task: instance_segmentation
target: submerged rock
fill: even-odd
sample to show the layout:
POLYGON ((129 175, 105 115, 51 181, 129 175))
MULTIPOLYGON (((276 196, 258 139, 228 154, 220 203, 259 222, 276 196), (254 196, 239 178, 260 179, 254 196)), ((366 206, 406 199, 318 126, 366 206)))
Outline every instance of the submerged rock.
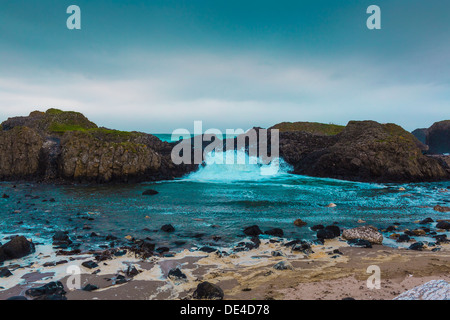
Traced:
POLYGON ((142 194, 143 195, 155 195, 159 194, 159 192, 155 190, 151 189, 147 189, 149 190, 145 190, 142 194))
POLYGON ((297 219, 294 221, 294 225, 298 227, 306 226, 307 224, 307 223, 300 219, 297 219))
POLYGON ((0 247, 0 262, 14 259, 18 259, 26 256, 30 254, 35 252, 35 245, 31 242, 27 240, 24 236, 17 236, 5 244, 0 247))
POLYGON ((175 228, 170 224, 166 224, 168 225, 163 225, 161 228, 162 231, 169 233, 175 232, 175 228))
POLYGON ((382 244, 383 240, 383 236, 379 231, 378 233, 378 229, 372 226, 361 226, 356 228, 348 229, 344 230, 342 236, 344 239, 349 240, 359 239, 368 241, 373 244, 382 244))
POLYGON ((223 290, 218 286, 210 283, 208 282, 201 282, 197 287, 193 294, 193 298, 196 299, 220 300, 223 300, 224 296, 223 290))

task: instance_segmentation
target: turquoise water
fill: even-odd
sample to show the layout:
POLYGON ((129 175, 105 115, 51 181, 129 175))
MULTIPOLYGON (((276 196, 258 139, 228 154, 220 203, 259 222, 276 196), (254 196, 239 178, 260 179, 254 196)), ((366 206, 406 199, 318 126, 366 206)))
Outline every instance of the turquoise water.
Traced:
POLYGON ((358 183, 328 179, 313 178, 288 174, 288 168, 281 162, 281 169, 271 176, 259 165, 208 165, 197 172, 178 180, 152 183, 91 186, 87 185, 66 186, 27 184, 0 183, 0 194, 7 193, 10 199, 0 199, 0 234, 25 234, 40 241, 48 241, 56 230, 65 230, 83 246, 93 247, 106 243, 104 236, 113 235, 121 239, 128 235, 138 238, 151 238, 159 245, 174 245, 175 241, 186 241, 184 246, 201 245, 228 246, 243 238, 243 227, 258 224, 263 231, 275 227, 283 229, 287 238, 314 239, 316 234, 308 228, 316 224, 328 225, 336 222, 342 227, 356 227, 358 218, 383 229, 395 222, 401 223, 401 228, 418 228, 414 221, 430 217, 434 219, 450 219, 450 214, 436 212, 431 208, 437 204, 448 205, 450 192, 442 192, 450 183, 432 183, 393 185, 358 183), (177 231, 173 234, 166 234, 160 231, 161 225, 172 223, 177 231), (150 187, 160 192, 155 196, 142 196, 142 192, 150 187), (307 227, 298 228, 293 225, 293 221, 299 218, 308 223, 307 227), (89 237, 90 232, 98 233, 100 237, 89 237), (329 203, 337 204, 336 208, 326 208, 329 203), (212 240, 213 236, 222 238, 217 242, 212 240), (91 230, 82 229, 87 224, 91 230), (403 186, 407 191, 398 191, 403 186), (54 198, 55 202, 45 201, 54 198), (86 220, 89 216, 95 220, 86 220))

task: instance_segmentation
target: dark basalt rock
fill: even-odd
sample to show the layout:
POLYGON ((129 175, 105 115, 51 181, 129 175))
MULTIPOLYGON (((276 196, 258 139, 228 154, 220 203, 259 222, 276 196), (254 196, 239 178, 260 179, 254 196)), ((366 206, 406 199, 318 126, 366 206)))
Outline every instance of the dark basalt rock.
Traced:
POLYGON ((203 252, 208 253, 212 253, 218 251, 217 249, 206 246, 204 246, 200 248, 197 250, 203 252))
POLYGON ((8 260, 17 259, 24 257, 30 254, 35 252, 35 245, 31 242, 28 241, 24 236, 18 236, 13 238, 8 242, 0 247, 0 263, 8 260))
POLYGON ((90 284, 87 284, 86 286, 81 289, 84 291, 91 292, 99 289, 98 286, 90 284))
POLYGON ((341 232, 340 228, 339 227, 335 225, 330 225, 332 226, 328 226, 323 229, 319 229, 317 232, 317 238, 320 239, 333 239, 340 236, 341 232))
POLYGON ((8 268, 2 268, 4 269, 0 269, 0 278, 7 278, 13 275, 8 268))
POLYGON ((145 190, 142 194, 143 195, 152 196, 150 195, 155 195, 159 194, 159 192, 155 190, 151 189, 147 189, 149 190, 145 190))
POLYGON ((372 244, 369 241, 361 239, 352 239, 347 241, 351 246, 365 248, 372 248, 372 244))
POLYGON ((176 269, 171 269, 168 274, 168 278, 177 279, 187 279, 187 276, 178 268, 174 268, 176 269))
POLYGON ((312 232, 313 231, 315 231, 326 228, 323 226, 325 225, 315 225, 311 227, 312 232))
POLYGON ((294 251, 301 252, 308 255, 313 253, 310 243, 309 243, 305 241, 300 241, 302 242, 293 245, 291 250, 294 251))
POLYGON ((421 242, 417 242, 412 244, 411 244, 409 248, 407 249, 409 250, 422 251, 424 248, 424 244, 421 242))
POLYGON ((58 282, 51 282, 41 287, 35 288, 30 289, 26 291, 26 295, 34 298, 37 300, 66 300, 65 296, 66 292, 65 292, 63 284, 61 282, 57 281, 58 282))
POLYGON ((127 268, 126 275, 129 277, 134 277, 138 275, 141 272, 137 270, 135 266, 130 266, 127 268))
POLYGON ((397 242, 401 243, 402 242, 409 242, 411 238, 407 234, 403 234, 402 236, 401 234, 397 240, 397 242))
POLYGON ((59 232, 56 232, 52 239, 53 239, 53 246, 56 246, 62 248, 67 248, 72 242, 69 237, 67 233, 62 231, 57 231, 59 232))
POLYGON ((218 300, 223 300, 224 296, 223 290, 219 287, 216 285, 212 284, 208 282, 201 282, 197 287, 193 294, 193 298, 196 299, 218 300))
POLYGON ((253 225, 253 226, 246 227, 243 232, 244 232, 245 235, 250 236, 257 236, 264 233, 260 229, 257 225, 253 225))
POLYGON ((161 230, 168 233, 175 232, 175 228, 170 224, 166 225, 163 225, 161 228, 161 230))
POLYGON ((268 230, 264 232, 264 234, 277 237, 283 237, 284 233, 282 229, 280 228, 274 228, 269 230, 268 230))
POLYGON ((442 229, 449 230, 450 228, 450 223, 446 221, 441 221, 437 223, 436 228, 438 229, 442 229))
POLYGON ((420 224, 428 224, 433 222, 435 221, 431 218, 425 218, 427 219, 422 219, 424 220, 420 221, 420 224))
POLYGON ((82 266, 89 269, 94 269, 98 267, 98 264, 96 262, 92 261, 86 261, 82 263, 82 266))

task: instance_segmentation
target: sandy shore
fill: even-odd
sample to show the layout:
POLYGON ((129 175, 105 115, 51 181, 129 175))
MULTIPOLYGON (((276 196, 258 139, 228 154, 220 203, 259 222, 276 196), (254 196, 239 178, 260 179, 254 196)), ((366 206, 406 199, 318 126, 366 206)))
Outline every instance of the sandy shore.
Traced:
POLYGON ((154 257, 142 260, 130 253, 109 260, 98 262, 98 268, 88 269, 80 264, 94 259, 92 253, 69 257, 57 256, 50 246, 39 246, 34 256, 10 262, 8 266, 14 276, 0 279, 0 299, 6 299, 12 296, 24 295, 27 289, 40 286, 51 281, 61 281, 65 287, 67 299, 121 299, 190 299, 199 282, 206 281, 216 284, 222 288, 226 299, 341 299, 349 297, 356 299, 392 299, 407 290, 432 280, 443 280, 450 281, 450 244, 440 245, 440 251, 433 252, 428 249, 417 251, 393 248, 379 245, 372 248, 361 248, 349 247, 346 242, 338 240, 327 240, 324 245, 316 245, 312 247, 314 253, 292 252, 290 247, 285 247, 282 242, 274 243, 264 239, 258 249, 224 255, 188 250, 181 252, 170 258, 154 257), (70 266, 80 267, 82 288, 89 284, 97 286, 97 290, 90 292, 82 290, 70 290, 67 286, 68 275, 66 269, 70 266), (371 274, 367 273, 367 268, 372 265, 379 266, 381 273, 381 289, 371 289, 367 288, 367 280, 371 274), (169 270, 178 268, 186 275, 186 279, 174 279, 168 277, 169 270), (125 274, 129 266, 134 266, 140 273, 134 276, 125 274), (278 270, 273 267, 281 261, 285 261, 289 268, 285 270, 278 270), (125 276, 127 283, 115 284, 117 275, 125 276), (276 257, 272 256, 272 251, 281 251, 284 256, 276 257), (48 262, 60 262, 55 266, 49 266, 48 262))

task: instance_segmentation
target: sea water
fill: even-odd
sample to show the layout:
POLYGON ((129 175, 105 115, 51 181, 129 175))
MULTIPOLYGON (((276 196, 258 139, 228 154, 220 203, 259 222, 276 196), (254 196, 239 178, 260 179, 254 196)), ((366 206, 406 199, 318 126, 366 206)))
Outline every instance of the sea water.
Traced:
MULTIPOLYGON (((255 163, 229 165, 211 164, 200 167, 198 171, 177 180, 135 184, 89 185, 61 185, 5 182, 0 184, 0 194, 9 194, 9 199, 0 199, 0 242, 5 242, 4 236, 19 234, 44 242, 50 242, 55 231, 67 231, 72 240, 85 248, 97 248, 110 242, 105 240, 105 236, 112 235, 122 240, 129 235, 138 239, 149 238, 160 246, 168 246, 172 249, 176 244, 179 248, 207 245, 220 247, 233 245, 244 237, 242 230, 247 226, 258 225, 263 231, 273 228, 283 228, 286 238, 313 240, 316 234, 308 228, 317 224, 329 225, 336 222, 341 228, 357 226, 360 219, 379 228, 384 228, 395 223, 400 223, 400 230, 405 228, 414 229, 421 226, 414 222, 429 217, 433 219, 449 219, 450 215, 432 210, 435 205, 448 205, 450 201, 450 192, 446 192, 449 183, 382 184, 353 182, 294 175, 289 173, 290 168, 280 159, 278 165, 255 163), (160 231, 161 225, 172 224, 177 231, 170 234, 160 231), (152 196, 143 196, 142 192, 149 188, 157 190, 159 194, 152 196), (300 218, 308 224, 304 227, 295 227, 293 221, 300 218), (325 206, 334 202, 337 207, 329 208, 325 206), (400 186, 406 191, 399 191, 400 186), (92 236, 92 232, 100 236, 92 236)), ((248 157, 245 153, 236 152, 236 157, 248 157)))

